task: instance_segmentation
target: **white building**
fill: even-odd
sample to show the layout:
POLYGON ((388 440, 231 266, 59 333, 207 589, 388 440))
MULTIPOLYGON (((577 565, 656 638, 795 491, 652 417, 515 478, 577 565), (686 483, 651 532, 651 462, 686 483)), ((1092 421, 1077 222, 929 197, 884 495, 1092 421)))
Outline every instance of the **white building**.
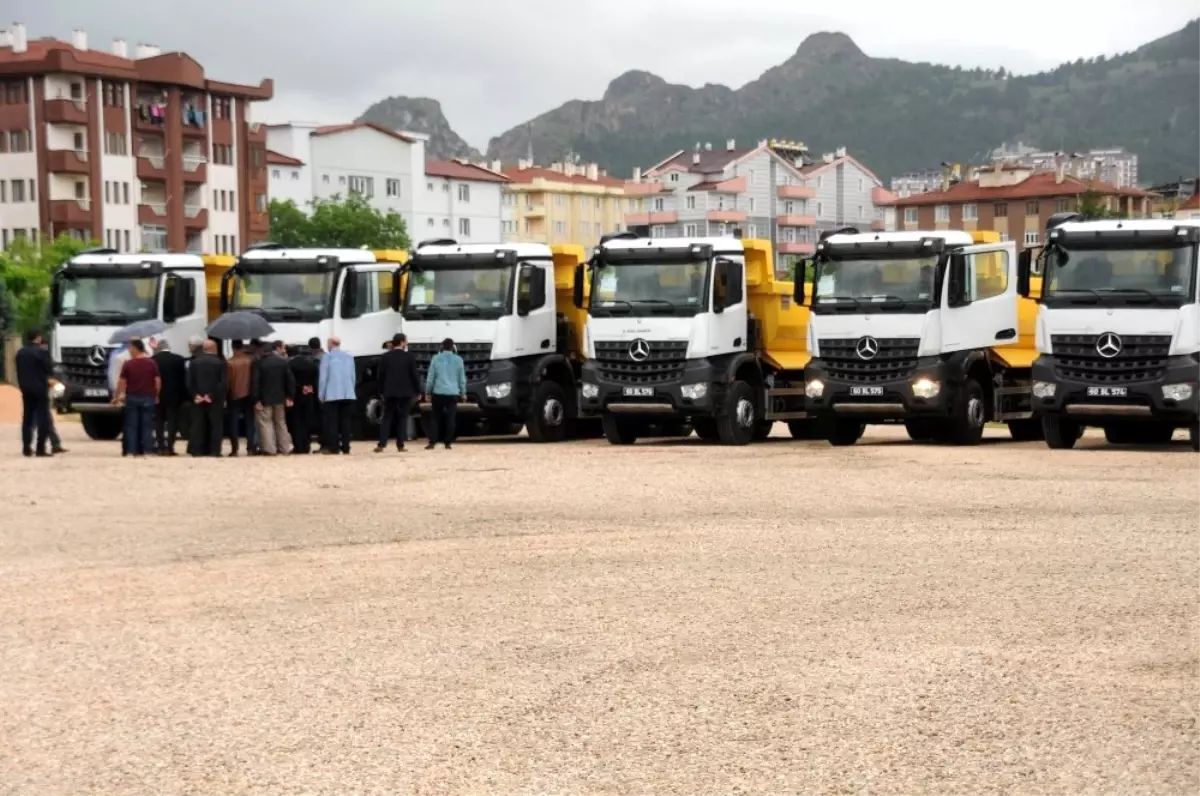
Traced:
POLYGON ((1084 152, 1061 152, 1041 151, 1020 142, 1013 145, 1007 144, 992 151, 990 159, 994 162, 1008 162, 1028 167, 1038 171, 1053 171, 1065 162, 1067 174, 1085 180, 1096 180, 1113 184, 1120 188, 1138 188, 1138 155, 1119 147, 1095 149, 1084 152))
POLYGON ((482 167, 457 162, 425 161, 425 135, 390 130, 377 124, 363 123, 323 126, 298 122, 268 127, 269 196, 290 201, 305 209, 314 199, 328 199, 355 193, 365 198, 379 212, 397 212, 403 217, 413 242, 432 237, 451 237, 479 242, 500 240, 500 187, 508 178, 482 167))

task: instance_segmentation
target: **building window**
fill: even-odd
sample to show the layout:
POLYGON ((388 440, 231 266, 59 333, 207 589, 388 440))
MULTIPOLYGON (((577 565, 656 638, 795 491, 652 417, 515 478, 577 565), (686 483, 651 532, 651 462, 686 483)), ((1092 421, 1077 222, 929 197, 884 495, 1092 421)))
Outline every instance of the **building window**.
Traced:
POLYGON ((1001 232, 1000 235, 1000 242, 1009 242, 1010 238, 1007 232, 1001 232))
POLYGON ((25 91, 26 85, 24 80, 15 80, 8 83, 6 87, 5 97, 7 104, 24 104, 26 101, 25 91))
POLYGON ((978 220, 978 205, 973 203, 963 204, 962 211, 962 217, 964 221, 974 221, 978 220))
POLYGON ((458 232, 461 237, 471 237, 471 227, 469 218, 461 218, 458 222, 458 232))
POLYGON ((756 239, 758 236, 757 226, 754 224, 750 224, 747 228, 747 237, 751 239, 756 239))
POLYGON ((268 198, 266 193, 257 193, 255 197, 256 212, 263 213, 267 212, 268 206, 268 198))
POLYGON ((1039 204, 1037 200, 1031 200, 1026 202, 1026 216, 1037 216, 1039 213, 1039 204))
POLYGON ((298 180, 300 175, 298 170, 293 170, 290 172, 292 180, 298 180))
POLYGON ((669 181, 673 183, 677 183, 679 176, 677 172, 671 172, 669 176, 669 181))
POLYGON ((657 198, 654 200, 653 207, 654 211, 659 212, 663 211, 665 204, 665 200, 662 198, 657 198))
POLYGON ((904 210, 904 220, 906 224, 916 224, 918 220, 918 209, 915 207, 906 207, 904 210))
POLYGON ((130 204, 130 185, 127 181, 122 184, 122 203, 126 205, 130 204))
POLYGON ((755 197, 749 197, 748 204, 748 208, 749 212, 755 212, 755 197))
POLYGON ((9 152, 14 153, 26 152, 31 151, 31 136, 27 130, 14 130, 9 132, 9 152))
POLYGON ((329 184, 330 182, 330 175, 328 174, 323 174, 322 177, 322 183, 325 184, 329 184))
POLYGON ((28 191, 29 201, 33 202, 37 202, 36 188, 36 184, 34 179, 28 179, 28 191))
POLYGON ((368 199, 374 197, 373 182, 373 177, 357 175, 350 175, 348 185, 349 192, 368 199))
POLYGON ((565 197, 560 194, 556 194, 554 198, 555 200, 555 206, 560 208, 564 206, 565 201, 565 197))
POLYGON ((459 184, 457 187, 457 197, 460 202, 469 203, 470 199, 470 186, 467 184, 459 184))
POLYGON ((565 222, 561 221, 556 221, 554 225, 555 233, 561 235, 566 233, 566 226, 565 222))
MULTIPOLYGON (((121 133, 105 133, 105 153, 111 155, 125 155, 128 153, 126 136, 121 133)), ((83 147, 76 147, 81 149, 83 147)))
POLYGON ((12 180, 12 188, 11 192, 12 196, 12 201, 15 203, 20 203, 25 201, 25 180, 12 180))
POLYGON ((105 179, 104 184, 104 201, 106 205, 112 202, 110 195, 110 187, 114 184, 109 181, 105 179))
POLYGON ((433 228, 434 224, 434 219, 431 217, 427 219, 427 227, 433 228))
POLYGON ((865 190, 865 182, 863 178, 859 178, 858 183, 858 192, 862 194, 865 190))
POLYGON ((1031 230, 1026 230, 1024 236, 1024 244, 1026 247, 1039 245, 1040 239, 1040 235, 1038 229, 1033 229, 1031 230))
POLYGON ((216 119, 232 119, 232 99, 228 97, 212 97, 212 105, 213 117, 216 119))
POLYGON ((1007 218, 1007 203, 1002 202, 994 204, 994 217, 999 218, 1007 218))
POLYGON ((7 202, 7 182, 0 180, 0 203, 4 203, 7 202))
POLYGON ((432 182, 427 182, 427 191, 430 192, 434 192, 434 183, 432 182))
POLYGON ((937 205, 935 208, 935 222, 949 222, 950 218, 950 209, 949 205, 937 205))
POLYGON ((143 247, 148 251, 154 252, 159 251, 165 251, 168 245, 167 238, 167 231, 166 227, 158 225, 143 225, 141 231, 141 239, 143 247))
POLYGON ((823 187, 823 175, 819 175, 818 174, 816 187, 819 189, 823 187))
POLYGON ((131 238, 129 230, 123 230, 123 240, 124 244, 123 249, 126 253, 131 251, 131 238))
POLYGON ((401 194, 401 184, 399 179, 394 178, 386 179, 386 195, 389 197, 399 197, 401 194))
POLYGON ((857 207, 857 215, 858 219, 865 219, 865 208, 861 205, 857 207))
POLYGON ((232 154, 232 146, 224 144, 213 144, 213 163, 216 165, 232 165, 233 161, 232 154))
POLYGON ((442 184, 442 193, 449 193, 450 189, 450 185, 448 181, 443 183, 442 184))
POLYGON ((1071 203, 1069 198, 1057 198, 1055 201, 1054 212, 1057 213, 1067 212, 1071 209, 1070 205, 1071 203))
POLYGON ((272 169, 271 174, 272 179, 278 179, 282 176, 279 169, 272 169))
POLYGON ((665 226, 661 225, 656 225, 651 228, 651 237, 656 238, 661 238, 666 236, 666 230, 665 226))
POLYGON ((515 221, 502 221, 502 231, 506 234, 511 234, 515 233, 515 221))
POLYGON ((684 224, 684 237, 697 237, 697 224, 684 224))
POLYGON ((818 202, 816 208, 816 216, 824 216, 823 209, 823 203, 818 202))
POLYGON ((686 197, 686 208, 693 211, 696 207, 696 198, 693 194, 686 197))

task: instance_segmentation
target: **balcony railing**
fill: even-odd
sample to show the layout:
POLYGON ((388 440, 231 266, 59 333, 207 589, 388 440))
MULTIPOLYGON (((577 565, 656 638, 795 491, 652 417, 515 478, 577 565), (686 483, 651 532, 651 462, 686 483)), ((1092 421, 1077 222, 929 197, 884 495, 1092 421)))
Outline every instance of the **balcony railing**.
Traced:
POLYGON ((191 172, 196 170, 201 166, 207 163, 207 157, 203 155, 184 155, 182 158, 182 163, 184 170, 191 172))
POLYGON ((203 208, 199 205, 191 204, 185 204, 184 209, 185 217, 194 218, 198 216, 203 208))

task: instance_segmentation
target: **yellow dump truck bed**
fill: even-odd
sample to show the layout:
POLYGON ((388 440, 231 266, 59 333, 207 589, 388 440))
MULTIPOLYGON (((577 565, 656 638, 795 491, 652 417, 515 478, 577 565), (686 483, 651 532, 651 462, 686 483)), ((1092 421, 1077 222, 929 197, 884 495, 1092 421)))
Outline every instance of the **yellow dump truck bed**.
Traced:
POLYGON ((203 255, 202 259, 205 266, 205 276, 209 323, 221 314, 220 305, 220 296, 222 277, 236 262, 236 258, 228 255, 203 255))
POLYGON ((802 371, 812 357, 807 348, 807 335, 810 313, 806 306, 797 306, 793 299, 793 282, 776 279, 773 252, 770 240, 744 240, 747 296, 749 311, 761 324, 761 345, 764 357, 771 366, 786 371, 802 371))
MULTIPOLYGON (((568 325, 568 339, 571 349, 567 354, 578 361, 585 360, 583 345, 588 314, 586 309, 580 309, 574 306, 574 284, 577 265, 587 259, 586 249, 582 245, 574 244, 556 244, 551 247, 554 269, 554 278, 557 313, 565 319, 568 325)), ((587 305, 588 277, 585 270, 585 308, 587 305)))

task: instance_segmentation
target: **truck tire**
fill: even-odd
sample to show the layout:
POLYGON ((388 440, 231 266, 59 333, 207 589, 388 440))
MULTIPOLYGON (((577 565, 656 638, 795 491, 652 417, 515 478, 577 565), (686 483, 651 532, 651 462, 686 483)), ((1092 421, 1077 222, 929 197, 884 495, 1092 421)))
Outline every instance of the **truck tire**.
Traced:
POLYGON ((757 422, 753 388, 745 381, 735 381, 726 393, 724 410, 717 419, 718 440, 723 445, 746 445, 753 439, 757 422))
POLYGON ((1200 422, 1195 422, 1189 429, 1189 439, 1191 447, 1193 451, 1200 451, 1200 422))
POLYGON ((927 419, 915 419, 905 421, 905 428, 911 441, 916 442, 928 442, 937 438, 938 434, 938 421, 927 419))
POLYGON ((1035 418, 1010 421, 1007 424, 1012 439, 1019 442, 1040 441, 1044 439, 1044 433, 1040 421, 1035 418))
POLYGON ((1047 445, 1052 449, 1072 449, 1082 434, 1083 427, 1077 422, 1066 417, 1057 415, 1042 415, 1042 422, 1043 432, 1047 445))
POLYGON ((972 446, 980 443, 986 423, 987 413, 983 389, 975 379, 968 379, 956 401, 951 418, 947 427, 947 442, 960 446, 972 446))
POLYGON ((759 442, 764 441, 769 438, 770 434, 774 426, 774 421, 759 421, 754 428, 752 437, 753 441, 759 442))
POLYGON ((804 420, 791 420, 787 421, 787 427, 792 438, 798 440, 822 440, 827 438, 820 421, 809 419, 804 420))
POLYGON ((829 425, 827 441, 834 446, 851 446, 857 443, 865 431, 865 424, 857 421, 841 418, 835 418, 829 425))
POLYGON ((81 424, 85 432, 90 439, 102 441, 110 441, 118 439, 121 435, 123 424, 123 413, 89 413, 81 413, 81 424))
POLYGON ((627 420, 623 420, 611 414, 603 414, 602 423, 604 435, 608 442, 613 445, 631 445, 635 443, 638 437, 639 427, 627 420))
POLYGON ((535 388, 526 419, 526 427, 531 440, 538 443, 559 442, 566 438, 567 424, 567 411, 565 393, 560 385, 552 381, 542 381, 535 388))
POLYGON ((716 420, 712 418, 704 417, 698 417, 693 419, 692 423, 697 436, 704 441, 713 442, 719 439, 716 420))

